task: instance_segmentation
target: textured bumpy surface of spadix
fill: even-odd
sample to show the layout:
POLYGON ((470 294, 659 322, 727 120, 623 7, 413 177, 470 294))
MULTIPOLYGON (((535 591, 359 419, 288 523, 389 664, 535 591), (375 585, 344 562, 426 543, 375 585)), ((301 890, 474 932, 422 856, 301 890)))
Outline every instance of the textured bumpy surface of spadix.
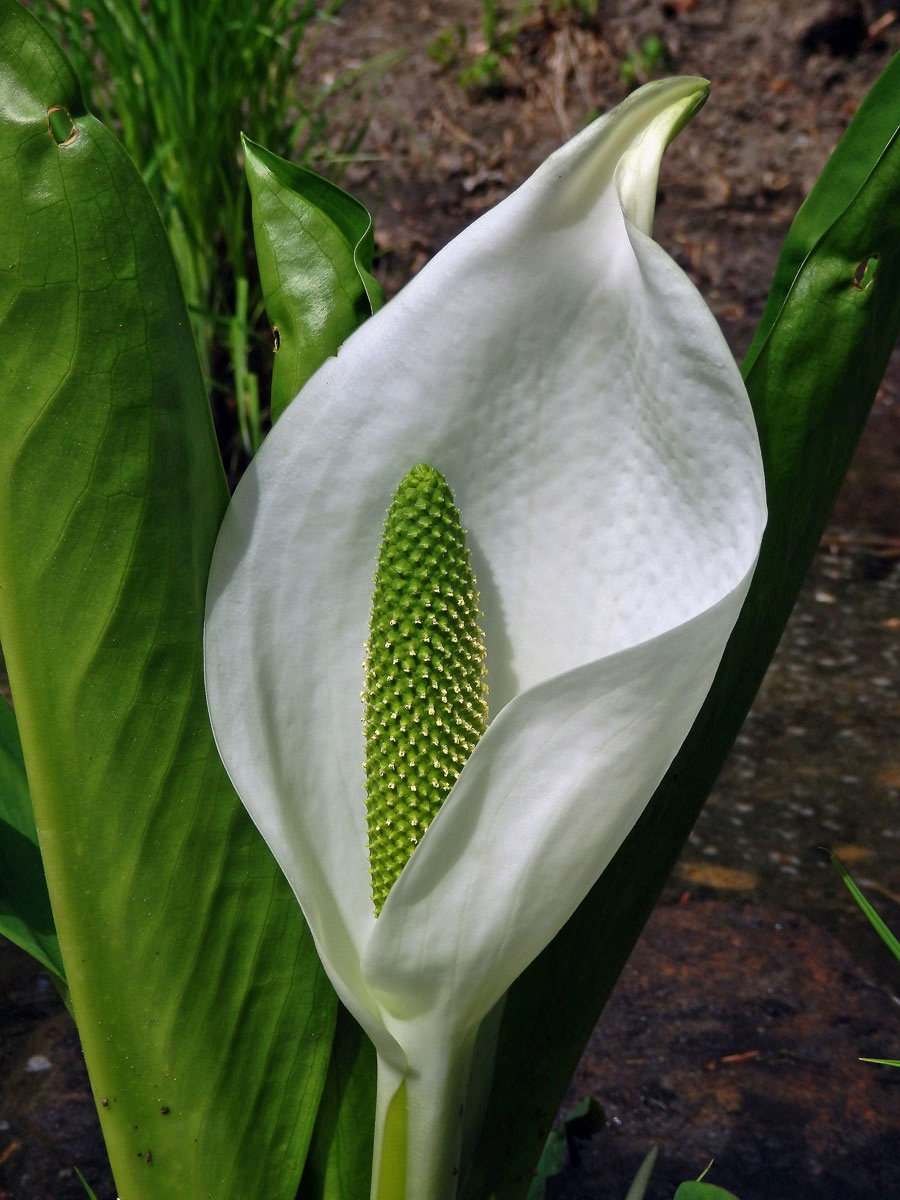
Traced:
POLYGON ((369 855, 375 911, 380 913, 388 892, 458 776, 487 723, 483 633, 478 624, 478 597, 463 529, 447 483, 436 470, 420 463, 403 478, 388 512, 377 568, 365 669, 366 783, 369 855))
POLYGON ((619 847, 667 770, 703 702, 749 585, 766 515, 758 441, 746 392, 716 323, 691 283, 650 236, 659 163, 666 145, 706 97, 704 81, 676 78, 647 85, 563 146, 525 184, 443 250, 321 368, 287 409, 236 491, 218 540, 207 594, 207 698, 218 746, 234 784, 294 889, 336 990, 376 1044, 379 1066, 374 1177, 397 1148, 382 1145, 388 1104, 403 1084, 407 1101, 406 1200, 447 1200, 455 1194, 462 1109, 477 1107, 467 1092, 474 1031, 513 980, 567 920, 619 847), (375 914, 369 873, 360 699, 374 575, 386 507, 405 472, 416 462, 429 463, 447 479, 463 519, 481 598, 488 667, 490 720, 428 829, 375 914))

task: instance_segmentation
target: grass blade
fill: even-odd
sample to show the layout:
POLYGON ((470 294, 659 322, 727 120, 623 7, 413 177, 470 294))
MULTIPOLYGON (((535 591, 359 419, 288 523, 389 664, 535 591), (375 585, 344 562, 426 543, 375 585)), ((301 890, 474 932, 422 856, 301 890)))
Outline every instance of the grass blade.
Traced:
POLYGON ((658 1147, 653 1145, 643 1160, 624 1200, 643 1200, 650 1182, 658 1154, 658 1147))
MULTIPOLYGON (((884 943, 899 962, 900 960, 900 943, 871 904, 866 898, 856 883, 839 860, 834 854, 829 853, 830 861, 837 871, 859 907, 865 915, 884 943)), ((884 1061, 882 1060, 866 1060, 870 1061, 884 1061)))
POLYGON ((74 1170, 77 1177, 81 1183, 88 1198, 88 1200, 97 1200, 96 1195, 87 1183, 80 1171, 76 1166, 74 1170))
POLYGON ((74 6, 66 0, 46 0, 41 16, 68 47, 95 112, 118 133, 162 212, 175 256, 222 434, 228 438, 234 464, 257 447, 258 405, 253 406, 254 381, 246 372, 246 346, 256 349, 256 328, 245 328, 235 352, 235 305, 241 278, 249 284, 247 312, 259 312, 259 286, 251 248, 249 198, 240 156, 240 130, 246 128, 278 154, 309 156, 327 133, 341 92, 352 86, 352 80, 329 87, 304 83, 304 71, 323 20, 338 10, 341 0, 270 0, 211 0, 199 5, 186 0, 148 0, 140 4, 109 0, 86 0, 74 6))

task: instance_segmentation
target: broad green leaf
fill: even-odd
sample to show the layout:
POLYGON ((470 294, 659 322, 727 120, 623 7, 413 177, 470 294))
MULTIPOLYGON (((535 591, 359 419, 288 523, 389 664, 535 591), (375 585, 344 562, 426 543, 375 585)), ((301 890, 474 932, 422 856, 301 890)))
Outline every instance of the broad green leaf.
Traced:
POLYGON ((537 1164, 536 1171, 527 1194, 527 1200, 544 1200, 546 1193, 546 1184, 548 1179, 559 1174, 565 1165, 567 1146, 566 1135, 564 1129, 551 1129, 537 1164))
POLYGON ((900 112, 896 100, 900 86, 900 54, 894 58, 875 83, 854 119, 852 135, 843 138, 828 161, 816 186, 798 211, 781 255, 761 320, 743 365, 745 375, 750 371, 781 310, 787 296, 805 259, 857 195, 895 136, 900 122, 900 112))
POLYGON ((298 1200, 370 1200, 375 1093, 375 1053, 372 1044, 359 1025, 343 1006, 339 1006, 330 1065, 317 1117, 298 1200))
MULTIPOLYGON (((593 1096, 586 1096, 566 1116, 561 1127, 551 1129, 544 1146, 526 1200, 544 1200, 547 1180, 560 1173, 565 1166, 571 1137, 588 1139, 603 1127, 605 1119, 602 1108, 593 1096)), ((641 1200, 643 1193, 631 1195, 631 1188, 627 1200, 641 1200)), ((651 1153, 655 1160, 655 1148, 651 1153)))
POLYGON ((597 885, 561 933, 511 988, 504 1012, 494 1084, 485 1125, 463 1192, 465 1200, 511 1200, 525 1195, 531 1172, 567 1081, 738 732, 784 628, 830 512, 900 328, 900 142, 895 133, 900 113, 890 89, 879 88, 870 101, 877 106, 893 104, 893 117, 872 121, 869 101, 848 129, 839 151, 845 164, 863 163, 855 187, 841 174, 841 204, 815 200, 814 209, 833 218, 807 253, 807 229, 789 232, 782 261, 803 262, 745 375, 760 433, 767 478, 769 522, 751 591, 708 698, 680 752, 644 814, 597 885), (862 290, 853 281, 860 264, 878 253, 874 282, 862 290), (513 1124, 511 1114, 521 1111, 523 1094, 529 1096, 529 1121, 513 1124), (884 140, 879 152, 870 152, 874 127, 884 140), (865 140, 867 153, 854 150, 859 138, 865 140))
POLYGON ((374 243, 371 216, 356 199, 314 172, 284 160, 244 137, 245 168, 251 190, 254 236, 265 307, 274 331, 276 355, 273 376, 271 404, 272 420, 276 420, 307 380, 328 356, 334 355, 347 336, 385 302, 381 286, 371 274, 374 243))
POLYGON ((51 910, 16 720, 8 703, 0 697, 0 933, 34 956, 52 975, 63 995, 67 995, 64 970, 51 910))
POLYGON ((28 11, 12 0, 0 0, 0 423, 0 624, 54 916, 82 1043, 120 1195, 129 1199, 293 1197, 325 1074, 335 1006, 293 896, 225 778, 208 725, 202 678, 202 622, 208 566, 227 493, 187 313, 159 215, 116 139, 85 112, 75 77, 63 56, 28 11))
POLYGON ((739 1200, 734 1194, 717 1186, 700 1182, 685 1182, 678 1187, 675 1194, 674 1200, 739 1200))

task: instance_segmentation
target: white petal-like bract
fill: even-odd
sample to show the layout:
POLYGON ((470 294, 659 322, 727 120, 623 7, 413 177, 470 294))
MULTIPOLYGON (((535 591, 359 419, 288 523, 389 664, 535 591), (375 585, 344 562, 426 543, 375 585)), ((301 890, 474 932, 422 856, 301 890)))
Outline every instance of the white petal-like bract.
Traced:
POLYGON ((380 1061, 379 1121, 401 1079, 408 1097, 407 1200, 444 1200, 453 1195, 454 1099, 465 1086, 471 1043, 479 1023, 518 974, 564 924, 624 840, 677 752, 703 701, 750 583, 765 520, 763 476, 755 427, 741 377, 711 314, 686 276, 650 237, 659 161, 667 143, 706 96, 703 80, 676 78, 645 86, 554 154, 521 188, 450 244, 321 368, 286 411, 242 481, 225 518, 211 568, 206 629, 207 694, 216 742, 235 787, 295 890, 336 990, 375 1042, 380 1061), (419 461, 437 468, 451 486, 467 532, 484 612, 491 721, 440 811, 375 918, 368 871, 360 694, 374 571, 386 508, 402 477, 419 461))

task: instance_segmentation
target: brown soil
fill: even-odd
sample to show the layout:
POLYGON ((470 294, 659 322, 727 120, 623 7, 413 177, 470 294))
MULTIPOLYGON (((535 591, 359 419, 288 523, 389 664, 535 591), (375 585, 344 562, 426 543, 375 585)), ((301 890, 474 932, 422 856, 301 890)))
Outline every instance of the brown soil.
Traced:
POLYGON ((548 1200, 623 1200, 642 1158, 655 1143, 661 1152, 647 1200, 670 1200, 680 1182, 696 1178, 713 1159, 708 1181, 732 1190, 743 1200, 866 1200, 898 1194, 897 1132, 900 1121, 900 1070, 860 1063, 859 1056, 891 1057, 884 1047, 898 1045, 895 999, 832 936, 797 914, 712 900, 660 907, 655 912, 584 1055, 566 1099, 569 1110, 587 1093, 600 1099, 607 1122, 591 1142, 579 1147, 565 1174, 548 1187, 548 1200))
MULTIPOLYGON (((762 309, 781 242, 793 214, 874 78, 900 44, 900 20, 889 1, 805 3, 795 0, 600 0, 597 14, 587 19, 548 3, 508 27, 510 41, 491 92, 465 92, 456 76, 481 53, 479 0, 434 0, 410 5, 392 0, 346 0, 337 23, 325 32, 311 61, 319 81, 398 49, 404 57, 386 73, 362 149, 343 180, 375 212, 379 272, 392 293, 448 239, 513 188, 562 140, 627 93, 621 70, 653 35, 663 41, 667 69, 711 78, 711 100, 666 155, 655 234, 697 282, 740 357, 762 309), (459 60, 441 68, 427 54, 437 40, 459 60)), ((900 1073, 856 1063, 857 1054, 896 1055, 898 1011, 884 983, 890 972, 874 973, 823 929, 784 907, 745 906, 755 881, 708 867, 683 876, 654 917, 584 1058, 567 1103, 591 1091, 604 1106, 608 1125, 548 1189, 554 1200, 620 1200, 644 1152, 658 1142, 662 1157, 649 1200, 661 1200, 715 1157, 714 1179, 747 1200, 805 1196, 850 1200, 900 1193, 900 1168, 890 1140, 900 1121, 900 1073)), ((76 1200, 84 1196, 72 1167, 80 1166, 102 1200, 114 1197, 74 1031, 42 974, 11 946, 1 946, 0 1200, 76 1200)), ((837 515, 842 528, 863 524, 886 540, 898 538, 896 491, 873 486, 872 480, 900 479, 900 374, 893 364, 837 515)), ((653 70, 638 60, 638 76, 653 70)))
POLYGON ((621 67, 652 35, 664 42, 667 72, 702 75, 711 80, 710 102, 667 152, 661 181, 656 236, 693 275, 738 353, 747 345, 769 288, 774 261, 789 222, 869 86, 900 42, 900 20, 887 21, 887 3, 866 5, 856 33, 827 18, 838 9, 856 9, 854 3, 797 4, 760 0, 669 0, 601 2, 595 18, 581 18, 561 5, 546 4, 522 22, 508 57, 501 58, 502 93, 464 92, 456 78, 481 47, 478 0, 437 0, 412 6, 390 0, 345 0, 339 24, 321 41, 316 60, 326 62, 322 77, 334 77, 343 66, 399 50, 404 57, 388 74, 362 151, 367 160, 348 169, 346 184, 374 210, 381 274, 394 291, 446 241, 525 178, 545 156, 593 116, 613 106, 628 92, 621 67), (429 51, 446 31, 467 29, 466 48, 450 69, 429 60, 429 51))

